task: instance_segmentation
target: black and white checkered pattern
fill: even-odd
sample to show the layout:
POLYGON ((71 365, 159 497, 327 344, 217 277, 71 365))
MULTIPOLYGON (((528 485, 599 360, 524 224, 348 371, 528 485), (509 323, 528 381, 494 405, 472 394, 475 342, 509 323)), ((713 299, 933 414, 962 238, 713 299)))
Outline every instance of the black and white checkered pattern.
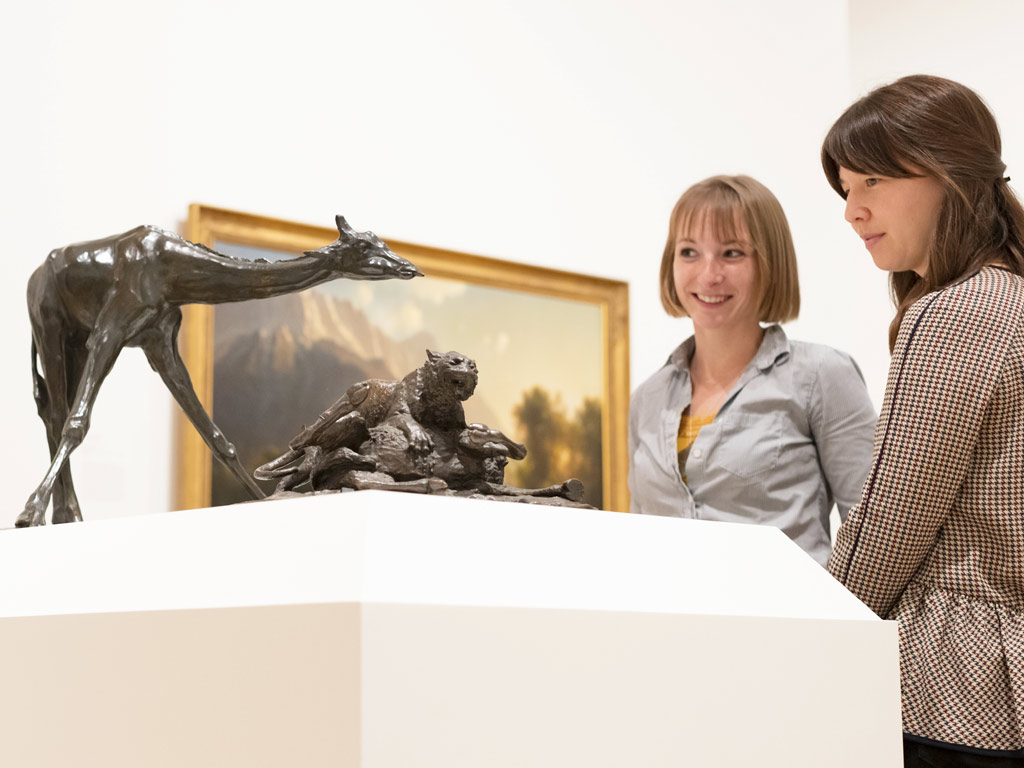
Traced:
POLYGON ((1024 279, 992 266, 953 286, 925 296, 906 312, 893 354, 883 407, 875 433, 873 464, 860 500, 840 530, 829 571, 882 617, 899 620, 904 731, 939 741, 986 749, 1013 750, 1024 748, 1024 279))

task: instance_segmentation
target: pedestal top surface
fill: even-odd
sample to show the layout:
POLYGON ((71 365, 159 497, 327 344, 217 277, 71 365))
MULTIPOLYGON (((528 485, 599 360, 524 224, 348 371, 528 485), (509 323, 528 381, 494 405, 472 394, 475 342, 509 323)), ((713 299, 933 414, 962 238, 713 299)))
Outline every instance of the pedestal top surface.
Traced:
POLYGON ((14 616, 340 602, 465 605, 865 620, 879 620, 776 528, 388 492, 354 492, 0 532, 0 617, 14 616))

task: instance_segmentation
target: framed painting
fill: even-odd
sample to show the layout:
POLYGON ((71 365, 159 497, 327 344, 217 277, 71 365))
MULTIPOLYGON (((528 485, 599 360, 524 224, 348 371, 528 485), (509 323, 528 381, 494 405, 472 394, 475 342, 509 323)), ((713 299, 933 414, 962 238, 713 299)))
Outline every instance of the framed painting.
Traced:
MULTIPOLYGON (((627 512, 628 322, 628 286, 623 282, 384 239, 394 252, 413 262, 425 276, 409 280, 359 281, 340 279, 300 292, 267 299, 185 307, 179 345, 196 391, 248 471, 287 451, 287 442, 355 383, 369 379, 399 379, 424 363, 427 351, 457 351, 476 360, 481 374, 475 394, 464 402, 467 420, 495 428, 527 446, 528 457, 508 464, 505 483, 536 488, 576 477, 584 482, 587 502, 601 508, 627 512)), ((185 237, 236 258, 284 260, 335 241, 336 230, 194 204, 190 208, 185 237)), ((177 508, 196 508, 249 500, 244 488, 212 455, 181 412, 177 413, 177 508)))

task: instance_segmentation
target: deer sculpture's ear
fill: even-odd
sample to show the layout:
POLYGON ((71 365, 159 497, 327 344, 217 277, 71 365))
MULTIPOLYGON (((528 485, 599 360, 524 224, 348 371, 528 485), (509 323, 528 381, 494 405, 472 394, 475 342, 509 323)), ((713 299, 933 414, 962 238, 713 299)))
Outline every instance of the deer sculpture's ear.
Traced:
POLYGON ((337 228, 340 234, 349 234, 354 233, 352 229, 348 224, 345 218, 341 215, 336 215, 335 219, 337 228))
POLYGON ((427 349, 426 352, 428 360, 432 362, 436 361, 440 356, 440 354, 427 349))

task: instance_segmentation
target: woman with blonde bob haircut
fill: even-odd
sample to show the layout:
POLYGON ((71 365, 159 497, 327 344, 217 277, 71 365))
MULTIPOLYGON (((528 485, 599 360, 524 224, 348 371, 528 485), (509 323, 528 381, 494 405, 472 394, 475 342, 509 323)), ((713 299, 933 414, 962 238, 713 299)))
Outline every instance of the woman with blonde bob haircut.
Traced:
POLYGON ((761 298, 759 322, 783 323, 797 318, 801 306, 795 250, 787 220, 778 199, 763 184, 748 176, 715 176, 689 188, 678 200, 670 216, 669 232, 661 263, 660 275, 662 304, 668 314, 674 317, 689 317, 677 294, 674 278, 674 266, 676 254, 676 233, 681 226, 689 229, 693 227, 695 217, 705 217, 715 236, 723 242, 735 239, 740 226, 745 223, 758 264, 758 274, 772 276, 761 298))
POLYGON ((845 216, 879 268, 888 271, 898 311, 890 329, 891 366, 875 441, 873 464, 861 498, 840 530, 828 570, 881 617, 899 621, 905 766, 1018 766, 1024 764, 1024 208, 1008 185, 995 118, 978 95, 958 82, 916 74, 878 88, 848 108, 830 129, 821 152, 826 178, 845 201, 845 216))
POLYGON ((636 389, 631 400, 629 434, 631 512, 770 525, 780 528, 824 566, 830 551, 830 512, 835 502, 842 517, 858 497, 870 462, 875 415, 859 370, 850 356, 825 346, 789 340, 778 323, 796 318, 800 307, 795 251, 789 227, 779 201, 766 187, 748 176, 714 176, 687 189, 673 209, 660 270, 661 301, 669 316, 691 318, 694 334, 675 349, 664 366, 636 389))

